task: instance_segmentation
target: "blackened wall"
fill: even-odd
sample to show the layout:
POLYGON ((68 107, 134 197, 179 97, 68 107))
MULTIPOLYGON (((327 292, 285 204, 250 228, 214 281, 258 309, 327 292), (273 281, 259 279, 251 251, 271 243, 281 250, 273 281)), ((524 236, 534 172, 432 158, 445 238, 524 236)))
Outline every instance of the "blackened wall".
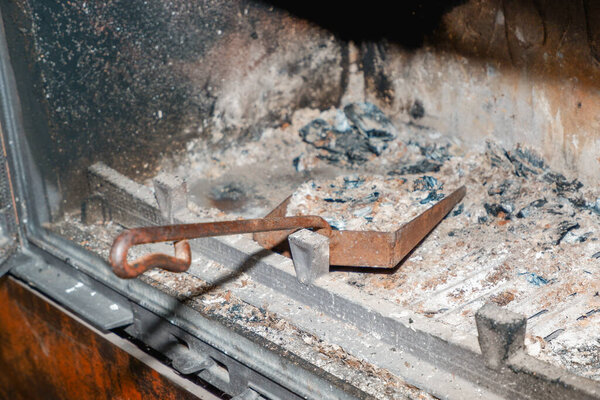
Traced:
POLYGON ((16 0, 2 3, 2 11, 26 115, 28 134, 49 188, 64 199, 80 199, 85 192, 85 167, 100 159, 135 179, 153 175, 162 156, 183 150, 188 139, 201 137, 218 147, 257 137, 264 127, 283 124, 298 107, 328 108, 350 100, 370 100, 384 109, 399 124, 407 123, 467 139, 474 143, 491 136, 510 145, 520 141, 538 147, 556 169, 571 170, 587 180, 599 180, 600 129, 598 88, 600 84, 600 1, 521 0, 407 1, 398 10, 385 2, 372 2, 360 7, 334 1, 329 9, 316 2, 279 2, 196 0, 127 0, 103 1, 16 0), (351 63, 357 66, 355 76, 349 73, 351 63))

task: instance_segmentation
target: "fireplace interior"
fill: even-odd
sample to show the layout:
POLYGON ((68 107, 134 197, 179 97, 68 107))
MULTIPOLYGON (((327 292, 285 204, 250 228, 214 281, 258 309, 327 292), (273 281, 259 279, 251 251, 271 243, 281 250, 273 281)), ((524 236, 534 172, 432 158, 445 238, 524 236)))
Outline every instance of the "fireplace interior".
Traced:
MULTIPOLYGON (((190 0, 109 2, 16 0, 1 5, 8 64, 15 91, 5 104, 17 104, 18 126, 13 129, 5 115, 3 129, 17 201, 20 244, 61 260, 61 270, 72 277, 66 292, 56 296, 48 273, 16 265, 10 273, 93 322, 80 297, 68 295, 95 285, 133 315, 100 326, 162 355, 163 361, 191 381, 223 396, 261 396, 244 398, 600 398, 600 119, 600 7, 595 2, 523 1, 504 0, 408 1, 398 9, 383 2, 354 7, 340 2, 328 11, 319 3, 190 0), (333 230, 396 230, 464 186, 467 193, 397 265, 333 265, 318 278, 300 282, 288 250, 261 248, 251 233, 189 240, 193 257, 188 271, 176 274, 157 267, 130 281, 115 277, 107 261, 114 239, 128 228, 262 218, 292 195, 288 215, 322 215, 333 230)), ((171 242, 132 247, 130 259, 155 252, 174 253, 171 242)))

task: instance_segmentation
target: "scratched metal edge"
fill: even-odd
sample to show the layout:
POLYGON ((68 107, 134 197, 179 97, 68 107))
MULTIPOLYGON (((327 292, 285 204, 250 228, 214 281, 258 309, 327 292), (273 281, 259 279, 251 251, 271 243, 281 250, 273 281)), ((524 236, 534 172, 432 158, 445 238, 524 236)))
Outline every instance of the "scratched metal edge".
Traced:
MULTIPOLYGON (((304 285, 297 281, 291 260, 272 252, 264 257, 266 250, 253 241, 244 237, 195 239, 192 248, 233 270, 243 267, 247 262, 253 266, 245 271, 258 282, 283 293, 309 306, 357 327, 367 333, 381 336, 383 341, 403 349, 449 373, 460 375, 468 380, 509 398, 545 398, 549 397, 570 399, 574 394, 587 398, 600 398, 600 384, 592 380, 571 374, 563 369, 549 365, 531 357, 526 359, 535 360, 535 368, 504 368, 499 371, 490 370, 484 365, 476 336, 465 334, 457 335, 455 331, 442 322, 431 321, 413 312, 381 299, 374 299, 349 286, 343 288, 324 277, 312 285, 304 285), (356 303, 359 298, 362 304, 356 303)), ((118 189, 126 193, 140 191, 144 187, 111 169, 107 177, 112 182, 128 182, 118 189)), ((186 209, 176 214, 176 222, 187 223, 194 221, 194 215, 186 209)), ((414 382, 443 396, 443 388, 436 388, 437 382, 414 382)), ((111 198, 110 193, 105 193, 107 200, 111 198)), ((477 398, 476 392, 470 397, 477 398)))

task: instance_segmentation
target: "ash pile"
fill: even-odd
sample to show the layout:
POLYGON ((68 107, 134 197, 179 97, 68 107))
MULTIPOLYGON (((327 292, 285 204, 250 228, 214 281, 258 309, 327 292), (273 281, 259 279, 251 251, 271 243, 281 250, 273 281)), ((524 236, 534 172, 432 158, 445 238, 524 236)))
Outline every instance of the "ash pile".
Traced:
MULTIPOLYGON (((388 147, 388 143, 398 137, 398 132, 387 116, 372 103, 353 103, 346 106, 341 110, 332 109, 322 113, 320 117, 315 119, 300 129, 299 133, 303 141, 319 149, 317 157, 332 163, 338 163, 345 166, 358 164, 362 164, 376 156, 380 156, 388 147)), ((298 159, 297 164, 302 160, 298 159)))
POLYGON ((287 208, 287 216, 304 215, 318 215, 325 219, 334 230, 353 230, 390 232, 398 229, 424 211, 431 205, 445 197, 448 191, 444 189, 444 185, 435 178, 430 176, 414 177, 400 177, 352 174, 329 180, 312 180, 301 185, 294 193, 287 208))
POLYGON ((317 117, 299 129, 299 135, 306 145, 306 151, 292 161, 299 172, 315 167, 314 157, 331 165, 349 169, 369 168, 377 165, 382 166, 386 169, 378 171, 391 175, 419 174, 439 171, 444 162, 451 158, 450 151, 451 143, 441 138, 434 132, 428 132, 435 140, 427 140, 427 135, 420 135, 419 129, 416 129, 417 134, 406 129, 400 131, 382 111, 372 103, 350 103, 342 109, 332 109, 324 111, 317 117))
MULTIPOLYGON (((368 121, 372 131, 387 132, 369 135, 347 110, 373 110, 371 106, 350 105, 342 110, 327 110, 298 129, 303 154, 293 163, 299 171, 317 170, 322 163, 357 172, 362 180, 366 171, 382 180, 393 178, 409 181, 434 182, 428 191, 418 192, 419 185, 406 185, 403 189, 408 199, 413 191, 428 195, 410 203, 413 210, 439 194, 433 187, 451 188, 466 185, 468 190, 466 197, 416 250, 391 274, 363 274, 335 272, 336 279, 360 289, 377 298, 389 299, 418 313, 451 325, 459 331, 475 333, 474 312, 488 300, 528 316, 527 351, 532 355, 586 377, 600 380, 600 371, 597 367, 600 350, 600 202, 600 190, 553 170, 533 149, 519 145, 509 149, 490 139, 480 147, 467 148, 433 132, 405 127, 401 130, 388 129, 389 117, 381 118, 379 112, 361 114, 361 122, 368 121), (375 136, 379 147, 368 143, 375 136)), ((343 208, 329 218, 333 225, 345 228, 360 217, 368 221, 361 226, 367 227, 379 188, 360 184, 362 193, 349 200, 349 194, 360 180, 351 174, 328 181, 313 180, 294 193, 318 197, 318 192, 328 193, 322 197, 330 208, 343 208), (349 204, 359 204, 352 215, 343 215, 349 204)), ((303 213, 322 212, 322 207, 313 205, 303 213)))
MULTIPOLYGON (((349 285, 376 299, 385 299, 407 309, 451 326, 458 335, 462 332, 475 334, 474 313, 485 303, 490 301, 528 317, 527 350, 531 355, 568 369, 580 375, 600 380, 598 357, 600 348, 600 190, 556 172, 531 149, 521 146, 506 148, 493 141, 468 147, 434 131, 407 125, 393 125, 390 118, 369 103, 356 103, 343 108, 323 111, 309 109, 297 110, 289 124, 265 130, 258 141, 233 143, 216 151, 201 141, 190 142, 188 157, 177 164, 174 174, 186 177, 193 191, 195 176, 210 181, 200 188, 210 195, 227 198, 227 206, 245 201, 258 210, 255 214, 235 214, 235 210, 221 210, 218 218, 262 217, 290 194, 320 197, 326 205, 351 211, 345 218, 338 209, 329 222, 340 229, 348 229, 352 219, 367 228, 377 207, 383 207, 383 189, 372 181, 395 182, 409 201, 406 213, 431 205, 450 190, 465 185, 467 196, 392 273, 363 273, 333 269, 328 277, 340 285, 349 285)), ((322 213, 310 203, 305 211, 308 215, 322 213)), ((207 211, 201 203, 195 209, 207 211)), ((390 210, 390 220, 397 216, 390 210)))

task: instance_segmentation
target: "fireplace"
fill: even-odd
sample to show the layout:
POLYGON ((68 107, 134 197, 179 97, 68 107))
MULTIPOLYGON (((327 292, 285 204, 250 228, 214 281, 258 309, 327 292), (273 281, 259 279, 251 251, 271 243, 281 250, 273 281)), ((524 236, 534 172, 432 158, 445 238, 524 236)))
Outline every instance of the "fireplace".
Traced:
MULTIPOLYGON (((145 349, 186 379, 221 396, 241 398, 385 398, 416 397, 599 398, 600 310, 600 193, 597 83, 600 79, 597 6, 591 1, 570 4, 554 1, 408 1, 399 12, 384 3, 359 8, 341 4, 329 12, 316 3, 241 1, 107 2, 19 0, 2 5, 2 130, 4 150, 1 188, 2 272, 33 288, 104 332, 111 332, 145 349), (467 194, 441 215, 436 226, 390 266, 374 260, 379 248, 362 235, 359 261, 352 265, 336 265, 333 252, 317 276, 299 276, 298 257, 286 250, 288 231, 278 246, 266 246, 260 236, 245 234, 191 239, 191 267, 181 274, 154 268, 134 279, 117 278, 107 261, 114 238, 129 228, 265 217, 292 196, 288 208, 323 216, 333 231, 397 229, 464 186, 467 194), (327 210, 307 203, 320 189, 327 210)), ((173 254, 170 242, 132 247, 130 259, 154 252, 173 254)))

